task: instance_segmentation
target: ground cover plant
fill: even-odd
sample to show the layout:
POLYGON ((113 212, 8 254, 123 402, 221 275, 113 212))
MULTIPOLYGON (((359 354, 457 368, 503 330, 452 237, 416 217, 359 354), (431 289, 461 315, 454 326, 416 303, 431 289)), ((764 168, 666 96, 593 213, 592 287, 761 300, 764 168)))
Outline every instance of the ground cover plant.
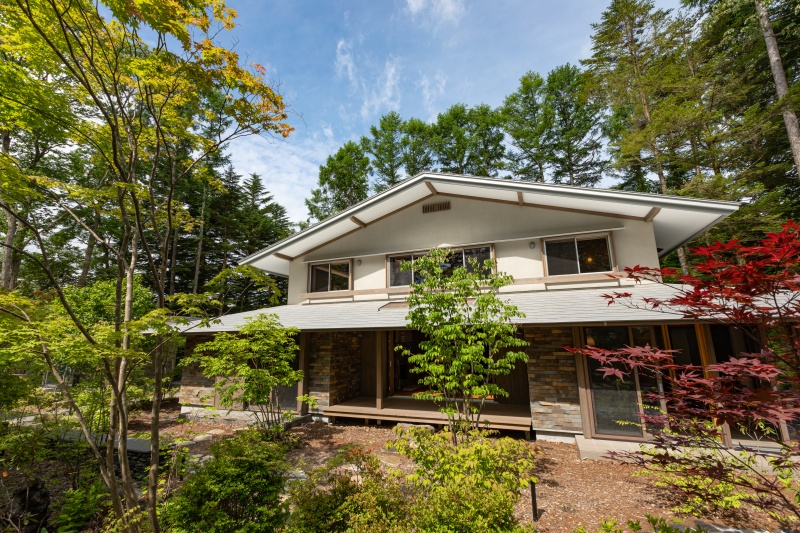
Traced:
MULTIPOLYGON (((695 274, 679 278, 686 284, 671 298, 634 301, 630 293, 616 291, 606 296, 610 304, 636 306, 696 319, 733 325, 761 348, 757 351, 735 355, 704 367, 676 363, 674 351, 648 346, 626 347, 620 350, 607 350, 589 346, 574 350, 600 362, 603 375, 630 380, 635 372, 653 374, 663 383, 664 392, 648 392, 646 402, 665 403, 667 409, 645 410, 640 419, 653 440, 639 452, 617 454, 618 458, 636 463, 660 485, 670 488, 682 496, 681 509, 692 512, 748 506, 766 511, 785 524, 792 525, 800 521, 800 444, 796 430, 800 416, 800 227, 790 220, 780 232, 770 233, 755 245, 744 245, 737 240, 697 248, 695 274), (731 428, 754 440, 772 443, 768 449, 758 443, 733 447, 731 428)), ((663 277, 676 274, 672 270, 638 267, 626 269, 627 275, 636 280, 662 282, 663 277)))

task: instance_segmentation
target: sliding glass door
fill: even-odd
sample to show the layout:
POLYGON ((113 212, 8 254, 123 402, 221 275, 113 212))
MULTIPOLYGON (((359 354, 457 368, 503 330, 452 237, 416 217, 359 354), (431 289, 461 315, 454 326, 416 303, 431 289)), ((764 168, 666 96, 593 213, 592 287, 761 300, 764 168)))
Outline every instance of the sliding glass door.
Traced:
MULTIPOLYGON (((640 420, 640 401, 636 375, 627 376, 623 379, 614 376, 604 377, 600 370, 600 363, 591 358, 587 358, 589 378, 593 409, 594 434, 603 435, 637 437, 643 436, 640 420)), ((631 344, 629 328, 625 326, 613 327, 587 327, 584 332, 586 345, 611 350, 618 349, 631 344)))

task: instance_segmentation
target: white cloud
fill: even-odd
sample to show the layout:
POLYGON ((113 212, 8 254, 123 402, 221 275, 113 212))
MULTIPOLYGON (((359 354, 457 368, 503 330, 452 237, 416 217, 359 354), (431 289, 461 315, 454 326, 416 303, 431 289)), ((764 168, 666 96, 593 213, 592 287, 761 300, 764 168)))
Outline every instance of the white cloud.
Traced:
POLYGON ((331 127, 322 126, 323 135, 314 135, 303 138, 303 132, 295 133, 286 140, 270 140, 260 137, 251 137, 239 139, 231 143, 230 148, 231 161, 237 173, 244 176, 254 172, 261 176, 268 190, 277 202, 285 207, 290 220, 297 222, 306 219, 308 215, 304 201, 316 185, 318 176, 319 166, 324 163, 326 158, 338 148, 338 143, 333 140, 331 127))
POLYGON ((423 75, 417 83, 417 85, 420 89, 424 106, 429 116, 428 121, 435 121, 438 112, 438 108, 436 104, 438 99, 445 94, 447 78, 441 71, 437 71, 438 72, 430 79, 427 75, 423 75))
POLYGON ((355 86, 357 83, 356 72, 356 68, 353 56, 352 44, 344 39, 340 39, 337 41, 336 52, 336 57, 335 62, 336 72, 339 77, 343 75, 355 86))
POLYGON ((413 19, 433 28, 437 28, 445 24, 457 25, 465 13, 466 8, 463 0, 407 0, 407 8, 413 19))
POLYGON ((364 86, 364 96, 361 111, 361 115, 365 120, 370 118, 374 114, 387 109, 395 110, 399 110, 400 104, 400 93, 399 89, 400 73, 400 68, 397 60, 390 58, 385 62, 383 72, 378 78, 373 86, 370 87, 364 86))

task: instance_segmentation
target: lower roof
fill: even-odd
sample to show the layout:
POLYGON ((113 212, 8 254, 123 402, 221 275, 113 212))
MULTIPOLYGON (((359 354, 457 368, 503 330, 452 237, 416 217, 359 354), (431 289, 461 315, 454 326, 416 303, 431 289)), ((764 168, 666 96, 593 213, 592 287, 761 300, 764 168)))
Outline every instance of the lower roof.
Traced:
MULTIPOLYGON (((643 283, 638 285, 618 287, 550 290, 499 294, 502 299, 517 306, 526 317, 514 321, 521 325, 601 325, 615 323, 649 323, 654 324, 683 319, 682 314, 631 308, 619 303, 610 305, 602 295, 616 291, 632 293, 634 302, 641 303, 643 298, 667 299, 678 294, 682 286, 651 283, 643 283)), ((408 306, 401 300, 372 300, 338 303, 323 303, 287 305, 228 315, 220 318, 218 322, 206 327, 190 327, 185 334, 203 334, 236 331, 247 322, 248 318, 263 313, 275 314, 283 327, 294 327, 306 331, 399 329, 407 327, 408 306)))

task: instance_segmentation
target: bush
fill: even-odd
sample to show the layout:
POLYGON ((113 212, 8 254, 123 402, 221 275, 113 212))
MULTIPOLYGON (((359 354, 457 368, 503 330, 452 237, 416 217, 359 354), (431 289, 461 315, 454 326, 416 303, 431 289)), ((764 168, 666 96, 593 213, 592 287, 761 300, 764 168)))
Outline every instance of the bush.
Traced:
POLYGON ((83 530, 93 521, 101 522, 110 505, 110 500, 107 487, 98 478, 94 482, 68 490, 64 493, 59 504, 60 509, 55 514, 54 524, 58 533, 76 533, 83 530))
POLYGON ((456 446, 452 446, 450 433, 430 434, 422 429, 399 430, 399 439, 389 444, 415 461, 418 467, 413 474, 406 476, 396 470, 382 468, 377 458, 360 448, 352 448, 340 454, 322 468, 312 473, 308 480, 293 484, 289 498, 293 511, 285 532, 310 532, 397 533, 410 531, 475 533, 482 532, 518 532, 531 530, 518 525, 514 516, 514 507, 519 499, 519 489, 528 483, 533 465, 533 452, 526 443, 507 439, 491 439, 476 435, 456 446))
POLYGON ((285 483, 287 466, 284 460, 285 447, 279 443, 267 442, 260 433, 254 430, 250 430, 216 444, 212 448, 213 458, 202 465, 197 472, 189 476, 177 492, 166 502, 161 514, 166 530, 176 533, 202 531, 206 533, 225 533, 233 531, 248 533, 270 532, 284 524, 287 514, 287 506, 279 500, 285 483))

